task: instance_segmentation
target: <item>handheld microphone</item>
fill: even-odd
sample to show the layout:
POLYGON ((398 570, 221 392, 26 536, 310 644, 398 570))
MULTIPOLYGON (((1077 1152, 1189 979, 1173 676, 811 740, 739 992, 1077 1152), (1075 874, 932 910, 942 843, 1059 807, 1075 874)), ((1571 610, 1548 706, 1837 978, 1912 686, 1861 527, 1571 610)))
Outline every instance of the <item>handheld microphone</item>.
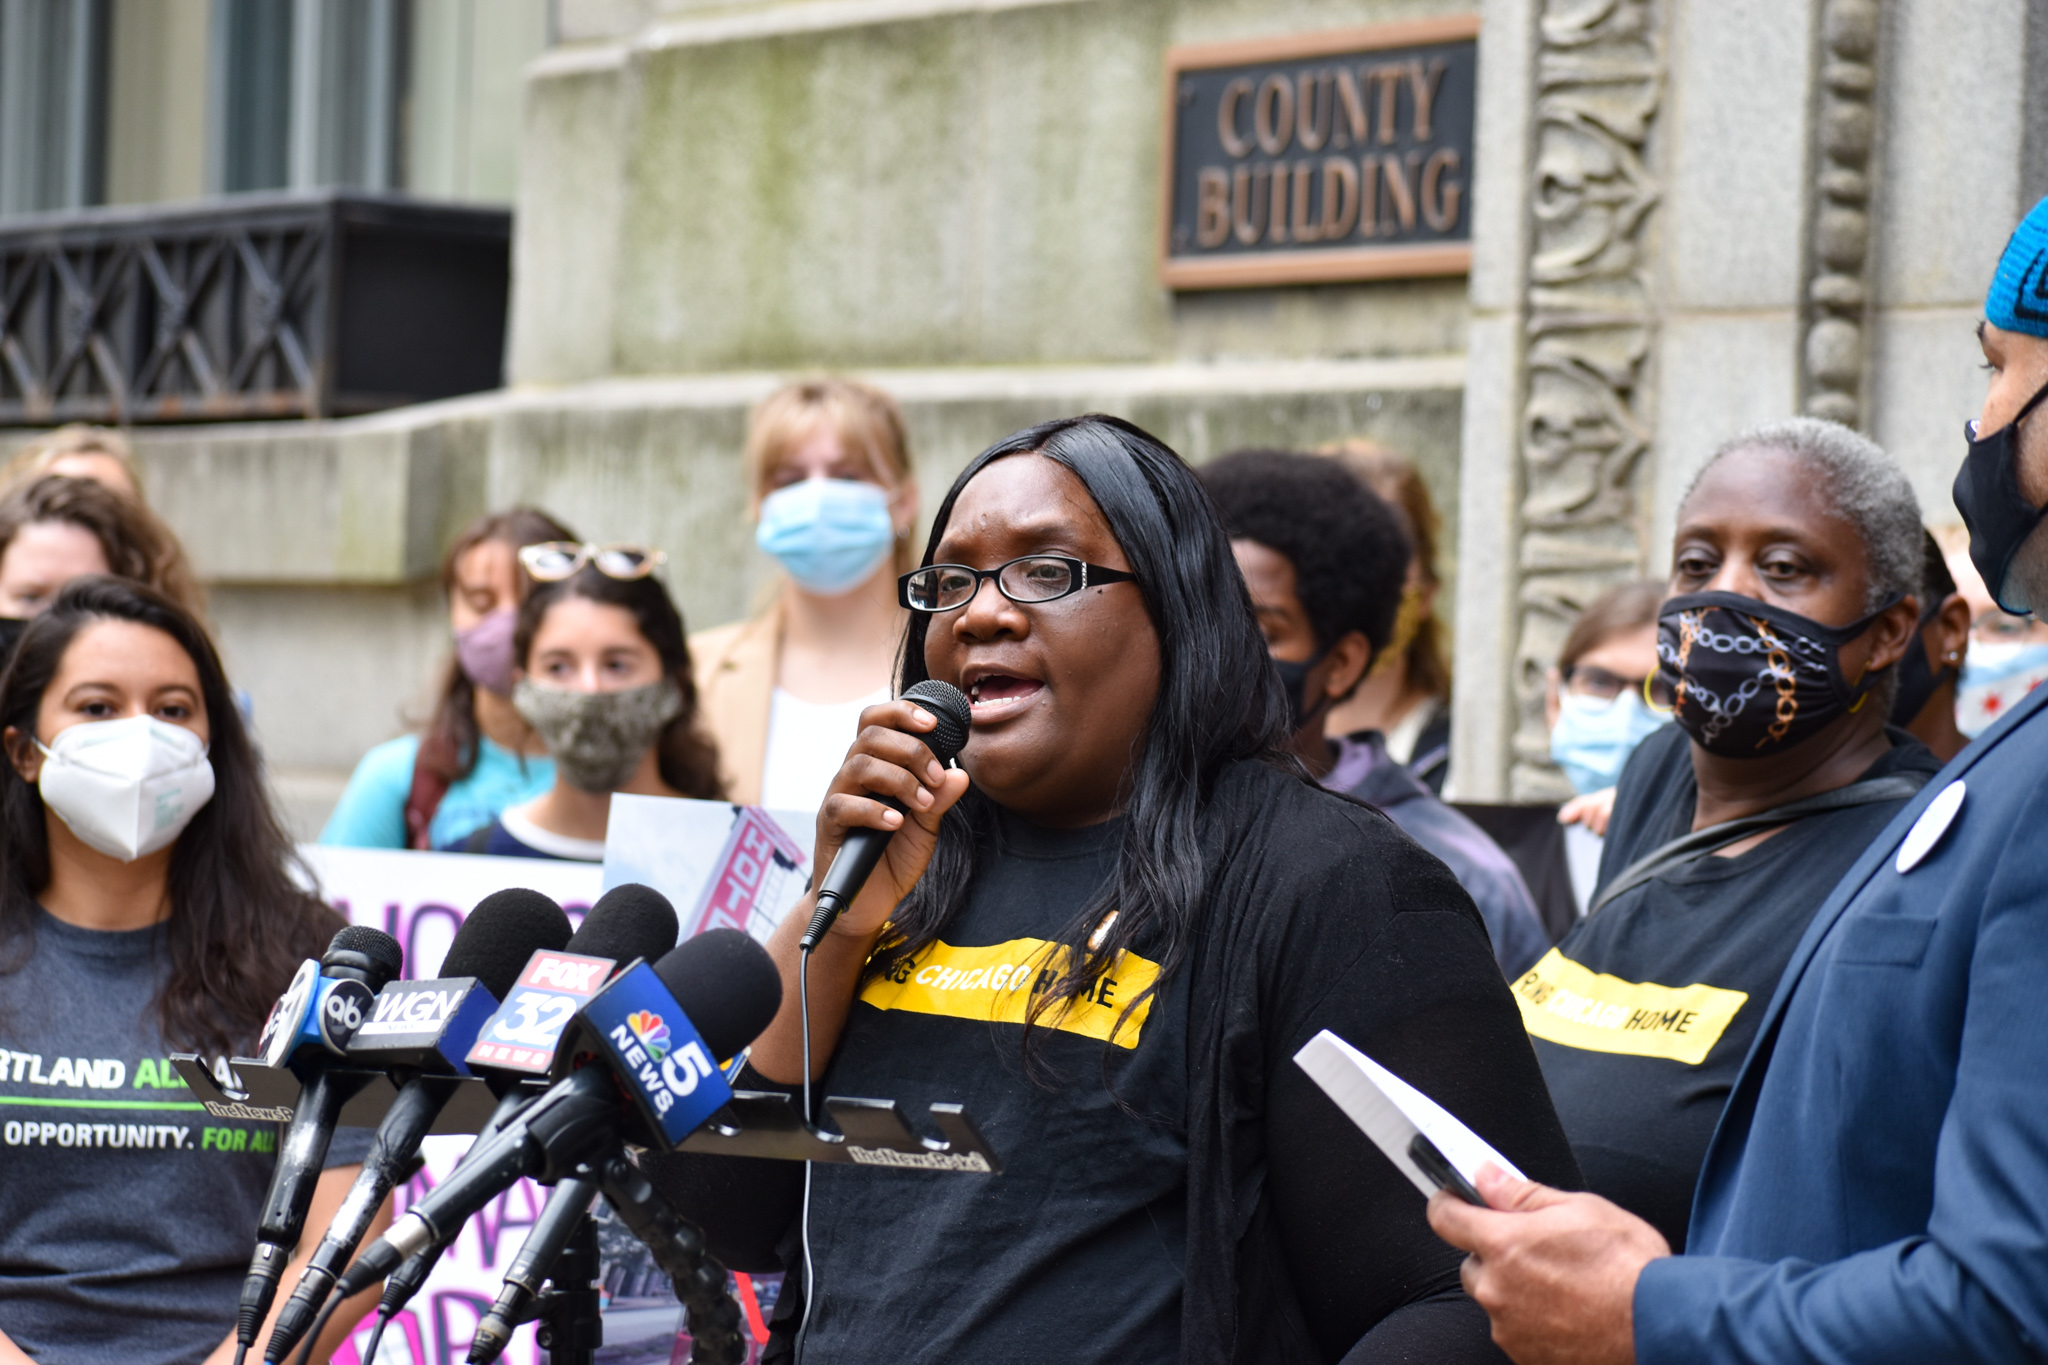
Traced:
POLYGON ((348 1054, 353 1062, 389 1068, 402 1083, 361 1169, 280 1316, 266 1350, 266 1360, 282 1360, 310 1326, 382 1202, 416 1156, 422 1140, 468 1070, 461 1060, 533 952, 564 947, 572 935, 567 915, 553 900, 535 891, 513 888, 494 893, 478 903, 453 939, 437 980, 389 982, 378 995, 368 1019, 355 1031, 348 1054))
MULTIPOLYGON (((671 902, 658 891, 637 883, 626 883, 605 892, 591 908, 562 951, 566 955, 607 960, 607 973, 635 959, 658 959, 676 944, 680 924, 671 902)), ((553 1047, 551 1042, 535 1068, 501 1069, 481 1061, 473 1048, 467 1063, 501 1095, 500 1105, 469 1150, 473 1152, 541 1094, 520 1084, 531 1074, 545 1075, 553 1064, 553 1047)), ((427 1279, 447 1244, 442 1241, 414 1253, 388 1278, 378 1312, 386 1320, 401 1310, 427 1279)), ((522 977, 532 973, 535 965, 531 961, 522 977)), ((466 1152, 456 1169, 470 1158, 466 1152)))
POLYGON ((625 1139, 668 1150, 730 1100, 731 1093, 713 1060, 737 1054, 771 1022, 781 1003, 781 977, 764 949, 739 930, 715 930, 687 941, 650 967, 643 961, 625 969, 578 1013, 584 1037, 598 1052, 591 1063, 571 1073, 487 1140, 481 1140, 451 1175, 415 1205, 337 1281, 344 1298, 358 1292, 422 1249, 453 1235, 463 1221, 522 1176, 560 1181, 625 1139), (690 999, 692 1014, 677 1002, 690 999))
MULTIPOLYGON (((805 953, 812 952, 842 910, 858 895, 884 851, 894 832, 862 827, 848 832, 819 886, 815 912, 798 946, 805 953)), ((927 680, 910 687, 902 698, 915 701, 937 720, 935 729, 922 740, 942 765, 951 761, 967 744, 971 726, 971 702, 960 690, 940 680, 927 680)), ((884 803, 903 813, 903 805, 892 798, 876 797, 884 803)))
POLYGON ((337 1080, 332 1070, 355 1027, 359 1025, 374 994, 402 970, 403 950, 393 937, 369 926, 351 925, 338 932, 317 967, 308 961, 274 1009, 259 1050, 265 1061, 277 1066, 289 1061, 305 1086, 280 1143, 277 1161, 259 1220, 257 1244, 237 1307, 237 1350, 246 1352, 268 1311, 289 1256, 298 1239, 341 1108, 355 1087, 337 1080), (306 1040, 309 1027, 317 1044, 306 1040))

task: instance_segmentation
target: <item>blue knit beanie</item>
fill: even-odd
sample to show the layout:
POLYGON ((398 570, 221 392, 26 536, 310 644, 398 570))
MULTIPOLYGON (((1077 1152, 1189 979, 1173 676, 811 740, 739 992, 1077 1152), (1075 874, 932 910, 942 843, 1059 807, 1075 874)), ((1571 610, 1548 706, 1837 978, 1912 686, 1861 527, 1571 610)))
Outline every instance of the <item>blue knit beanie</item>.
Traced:
POLYGON ((1985 317, 1990 323, 2004 330, 2048 338, 2048 199, 2044 199, 2031 210, 2014 231, 2001 256, 1985 302, 1985 317))

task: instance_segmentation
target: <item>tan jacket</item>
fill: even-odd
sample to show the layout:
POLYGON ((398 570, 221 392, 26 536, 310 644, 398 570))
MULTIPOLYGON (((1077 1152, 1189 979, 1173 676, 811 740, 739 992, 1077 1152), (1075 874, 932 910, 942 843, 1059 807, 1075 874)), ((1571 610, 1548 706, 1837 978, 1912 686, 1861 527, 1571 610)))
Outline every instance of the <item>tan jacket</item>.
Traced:
POLYGON ((696 632, 689 641, 697 689, 700 723, 717 745, 727 800, 741 804, 758 804, 762 787, 773 691, 779 671, 779 653, 783 630, 783 608, 779 597, 769 609, 753 619, 696 632))

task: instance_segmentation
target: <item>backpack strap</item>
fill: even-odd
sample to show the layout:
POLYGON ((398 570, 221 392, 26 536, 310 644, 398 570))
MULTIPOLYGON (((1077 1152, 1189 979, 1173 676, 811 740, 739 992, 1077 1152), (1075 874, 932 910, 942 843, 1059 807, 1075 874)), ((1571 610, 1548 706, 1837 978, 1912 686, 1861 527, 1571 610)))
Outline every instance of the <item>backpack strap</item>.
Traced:
POLYGON ((1618 896, 1673 869, 1728 846, 1758 832, 1788 825, 1810 816, 1886 801, 1911 799, 1927 781, 1926 774, 1897 774, 1868 779, 1688 833, 1659 847, 1628 865, 1594 897, 1586 912, 1589 916, 1618 896))

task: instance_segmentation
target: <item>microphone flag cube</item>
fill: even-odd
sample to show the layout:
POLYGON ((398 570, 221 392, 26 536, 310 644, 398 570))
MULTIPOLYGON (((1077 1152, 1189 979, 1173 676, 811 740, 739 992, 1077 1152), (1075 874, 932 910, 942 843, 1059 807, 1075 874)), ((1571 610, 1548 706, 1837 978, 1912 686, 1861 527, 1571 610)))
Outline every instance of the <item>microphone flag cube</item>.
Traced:
POLYGON ((644 1144, 665 1150, 673 1148, 732 1098, 732 1092, 691 1020, 651 966, 642 961, 629 968, 581 1009, 581 1023, 589 1045, 604 1053, 649 1131, 663 1140, 644 1144))
POLYGON ((378 994, 366 1020, 358 1027, 349 1045, 349 1056, 379 1066, 403 1064, 423 1068, 439 1074, 471 1075, 465 1059, 500 1004, 474 976, 389 982, 378 994))
POLYGON ((532 955, 507 998, 483 1026, 465 1059, 469 1065, 547 1076, 563 1033, 580 1008, 599 992, 616 963, 613 959, 542 949, 532 955))

